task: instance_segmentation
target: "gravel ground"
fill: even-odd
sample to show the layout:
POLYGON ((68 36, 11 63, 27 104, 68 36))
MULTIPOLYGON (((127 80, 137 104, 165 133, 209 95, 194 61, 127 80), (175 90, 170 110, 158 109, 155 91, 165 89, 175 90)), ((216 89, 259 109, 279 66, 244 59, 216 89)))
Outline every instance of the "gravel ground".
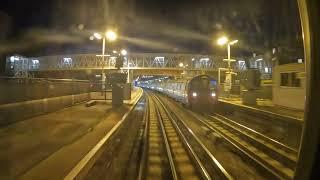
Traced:
POLYGON ((141 131, 144 127, 143 117, 145 105, 145 99, 146 98, 142 97, 136 106, 120 128, 116 132, 111 138, 107 144, 102 147, 104 151, 99 159, 95 162, 93 166, 89 171, 85 179, 92 180, 97 179, 137 179, 139 169, 139 165, 141 149, 141 141, 142 131, 141 131))
POLYGON ((235 113, 232 115, 225 115, 232 120, 241 124, 269 137, 289 146, 293 148, 298 149, 300 144, 301 134, 301 133, 297 132, 289 134, 288 131, 288 127, 285 125, 271 125, 270 122, 253 118, 246 115, 242 113, 235 113))

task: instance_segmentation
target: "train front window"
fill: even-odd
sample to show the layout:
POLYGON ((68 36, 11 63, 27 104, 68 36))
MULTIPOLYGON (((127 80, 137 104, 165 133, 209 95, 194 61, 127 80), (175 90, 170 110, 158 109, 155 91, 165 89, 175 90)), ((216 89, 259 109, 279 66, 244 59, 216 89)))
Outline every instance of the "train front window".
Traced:
POLYGON ((192 86, 191 84, 192 89, 196 90, 205 91, 203 90, 208 90, 211 86, 211 84, 209 80, 207 79, 202 78, 200 79, 196 79, 192 81, 192 86))
POLYGON ((217 86, 217 81, 215 80, 211 80, 210 83, 210 90, 215 90, 217 86))

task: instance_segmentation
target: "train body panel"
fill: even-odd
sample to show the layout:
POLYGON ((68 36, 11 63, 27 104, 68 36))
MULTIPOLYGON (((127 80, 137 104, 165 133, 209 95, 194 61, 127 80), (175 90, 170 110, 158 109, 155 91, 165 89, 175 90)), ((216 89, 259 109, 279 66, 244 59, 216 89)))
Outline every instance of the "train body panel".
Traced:
POLYGON ((207 75, 199 75, 189 79, 171 80, 156 82, 146 85, 141 86, 156 91, 157 91, 166 95, 190 107, 196 107, 200 108, 205 107, 213 107, 217 104, 218 100, 218 94, 217 81, 211 77, 207 75))

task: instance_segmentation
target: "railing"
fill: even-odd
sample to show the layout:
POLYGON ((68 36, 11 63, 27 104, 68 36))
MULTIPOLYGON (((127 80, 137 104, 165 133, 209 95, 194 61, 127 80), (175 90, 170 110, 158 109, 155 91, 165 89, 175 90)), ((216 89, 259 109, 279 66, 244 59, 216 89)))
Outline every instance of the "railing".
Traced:
MULTIPOLYGON (((155 53, 131 53, 124 59, 124 68, 136 69, 143 68, 149 69, 156 68, 183 69, 198 70, 216 70, 221 67, 226 67, 226 63, 221 60, 225 57, 222 57, 210 55, 186 54, 155 53)), ((23 61, 15 62, 8 63, 9 68, 14 64, 14 71, 35 71, 58 70, 67 70, 90 69, 114 69, 117 56, 109 56, 105 57, 103 62, 101 57, 94 54, 74 54, 72 55, 44 56, 42 57, 27 58, 23 61), (25 63, 27 65, 21 65, 21 63, 25 63)), ((245 67, 240 63, 234 63, 234 70, 243 70, 245 67)), ((239 62, 244 62, 239 58, 239 62)))

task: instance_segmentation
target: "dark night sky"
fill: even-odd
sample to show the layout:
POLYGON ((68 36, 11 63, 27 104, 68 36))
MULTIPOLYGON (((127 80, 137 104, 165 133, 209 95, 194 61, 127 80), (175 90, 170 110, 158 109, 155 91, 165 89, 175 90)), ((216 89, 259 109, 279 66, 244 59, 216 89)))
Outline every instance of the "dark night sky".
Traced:
POLYGON ((95 31, 103 31, 109 26, 116 28, 121 36, 119 42, 114 46, 119 47, 126 47, 132 51, 150 52, 221 53, 225 53, 222 49, 213 44, 213 40, 222 34, 226 34, 230 37, 239 39, 239 43, 235 53, 246 54, 256 51, 262 52, 266 49, 295 41, 300 41, 299 33, 300 29, 297 10, 294 1, 288 0, 244 0, 240 1, 232 0, 152 0, 35 0, 2 0, 0 10, 0 23, 3 30, 0 39, 0 54, 19 53, 30 56, 35 55, 73 53, 85 53, 96 52, 100 50, 100 44, 95 41, 89 41, 88 37, 95 31), (284 26, 282 22, 289 22, 290 27, 284 26), (80 28, 82 23, 84 28, 80 28))

